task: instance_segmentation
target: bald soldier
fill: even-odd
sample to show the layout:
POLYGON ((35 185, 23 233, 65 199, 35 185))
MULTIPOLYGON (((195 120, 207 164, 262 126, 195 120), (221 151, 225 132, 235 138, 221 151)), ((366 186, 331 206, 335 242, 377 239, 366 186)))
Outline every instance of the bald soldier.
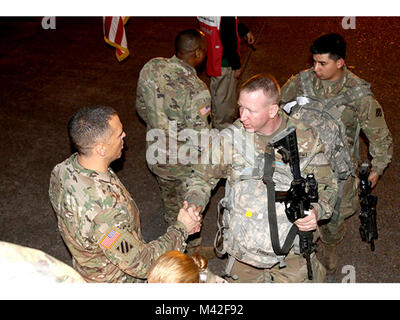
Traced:
MULTIPOLYGON (((190 136, 181 137, 183 133, 189 129, 195 134, 203 129, 210 129, 209 116, 211 109, 211 97, 207 86, 197 75, 196 70, 203 62, 207 53, 207 41, 203 34, 195 29, 189 29, 180 32, 175 38, 175 55, 170 58, 155 57, 145 64, 140 73, 137 85, 136 102, 136 109, 139 115, 147 123, 147 149, 146 158, 149 169, 154 173, 160 188, 164 211, 164 217, 167 223, 172 224, 176 221, 177 213, 182 204, 186 188, 185 179, 190 175, 192 168, 190 161, 183 161, 178 157, 181 147, 188 144, 197 145, 196 137, 190 136), (160 139, 160 131, 163 137, 160 139), (161 139, 165 143, 160 143, 161 139)), ((200 239, 196 239, 187 245, 196 251, 204 249, 200 247, 200 239)), ((208 258, 212 257, 212 248, 209 252, 201 251, 208 258)))
POLYGON ((55 166, 51 174, 49 192, 50 200, 57 216, 60 233, 73 258, 73 266, 87 282, 144 282, 149 268, 160 255, 171 250, 184 251, 188 234, 197 231, 199 227, 198 217, 191 215, 186 205, 180 210, 176 221, 168 228, 166 233, 153 241, 145 243, 142 238, 138 208, 129 193, 109 166, 115 160, 120 158, 126 135, 117 113, 112 107, 86 107, 77 111, 68 124, 68 131, 71 141, 77 152, 61 163, 55 166))

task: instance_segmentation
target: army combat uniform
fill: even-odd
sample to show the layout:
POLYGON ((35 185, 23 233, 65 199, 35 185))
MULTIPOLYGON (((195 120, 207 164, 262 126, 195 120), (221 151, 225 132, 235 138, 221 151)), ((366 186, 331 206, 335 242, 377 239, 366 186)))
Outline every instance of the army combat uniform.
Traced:
POLYGON ((83 168, 77 160, 76 153, 55 167, 51 174, 49 192, 50 200, 57 216, 59 229, 62 237, 73 257, 73 266, 87 282, 144 282, 148 268, 159 256, 168 251, 173 250, 183 251, 188 234, 184 225, 177 221, 169 227, 166 233, 158 239, 144 244, 142 237, 138 209, 133 199, 113 171, 109 167, 107 174, 83 168))
MULTIPOLYGON (((192 169, 190 163, 184 165, 177 155, 181 147, 187 143, 192 143, 195 149, 199 142, 193 140, 179 139, 181 132, 186 129, 192 129, 195 133, 203 129, 210 129, 208 118, 211 110, 211 99, 209 91, 204 82, 198 78, 195 68, 174 56, 170 58, 154 58, 144 65, 140 73, 137 86, 136 101, 136 109, 140 117, 146 122, 148 135, 152 129, 161 130, 165 136, 165 144, 158 147, 155 155, 165 155, 165 162, 157 161, 152 161, 153 154, 147 153, 146 158, 149 168, 156 176, 159 185, 164 206, 164 212, 165 220, 170 224, 175 221, 179 210, 183 204, 183 195, 185 191, 184 179, 190 175, 192 169), (172 151, 173 147, 177 149, 175 158, 172 151)), ((154 142, 147 139, 147 151, 154 142)))
MULTIPOLYGON (((242 134, 254 137, 254 151, 259 154, 264 154, 267 146, 276 134, 291 126, 295 126, 297 136, 300 160, 315 153, 315 158, 305 168, 303 174, 313 173, 318 183, 319 201, 315 205, 318 210, 318 220, 330 218, 336 198, 337 185, 330 166, 323 153, 324 148, 318 137, 317 133, 309 126, 297 120, 290 118, 279 111, 282 121, 280 126, 274 134, 270 136, 257 133, 247 133, 239 119, 233 124, 242 134)), ((227 178, 227 188, 231 188, 234 183, 239 180, 246 169, 252 169, 241 150, 234 145, 232 149, 231 162, 227 161, 224 148, 228 148, 222 138, 220 144, 213 144, 208 155, 210 160, 209 164, 200 164, 196 166, 191 178, 187 180, 188 188, 186 199, 190 202, 203 207, 208 203, 212 189, 216 186, 220 178, 227 178), (212 159, 220 159, 219 163, 212 159)), ((256 268, 235 259, 231 273, 239 276, 238 282, 307 282, 307 270, 305 260, 301 255, 295 254, 292 248, 285 260, 287 267, 280 269, 278 264, 270 268, 262 269, 256 268)), ((319 262, 314 254, 312 254, 311 261, 314 274, 314 281, 319 282, 324 281, 325 269, 319 262)), ((275 163, 283 163, 281 155, 275 151, 275 163)), ((269 235, 262 235, 269 238, 265 241, 270 241, 269 235)), ((229 127, 221 132, 222 135, 229 127)), ((236 197, 242 198, 240 194, 236 197)))
POLYGON ((9 282, 15 283, 15 282, 26 285, 34 284, 36 285, 54 283, 86 283, 86 281, 71 267, 40 250, 6 242, 0 241, 0 282, 3 284, 9 282))
POLYGON ((382 107, 374 98, 369 89, 369 84, 355 75, 344 67, 341 77, 335 81, 320 80, 312 69, 306 70, 288 80, 281 90, 283 104, 294 100, 298 97, 307 96, 310 91, 319 99, 336 99, 340 96, 352 95, 358 89, 361 98, 348 96, 348 102, 343 103, 339 100, 336 105, 337 110, 341 110, 340 120, 344 123, 348 145, 352 151, 352 167, 353 174, 348 177, 343 184, 343 195, 338 197, 338 216, 333 217, 330 222, 320 226, 321 240, 328 244, 338 244, 345 235, 344 220, 360 210, 358 196, 358 181, 354 173, 358 165, 359 131, 363 131, 369 141, 369 152, 372 157, 372 170, 380 175, 391 161, 392 153, 392 138, 385 121, 382 107))

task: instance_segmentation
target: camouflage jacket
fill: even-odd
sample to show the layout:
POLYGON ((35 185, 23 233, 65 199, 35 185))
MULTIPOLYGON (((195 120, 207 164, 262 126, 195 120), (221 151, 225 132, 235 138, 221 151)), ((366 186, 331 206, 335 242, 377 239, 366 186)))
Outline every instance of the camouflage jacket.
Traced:
POLYGON ((167 232, 156 240, 144 244, 142 237, 138 209, 133 199, 113 171, 109 168, 107 174, 83 168, 77 161, 76 153, 55 167, 51 174, 49 192, 50 200, 57 216, 59 229, 62 237, 73 257, 74 266, 87 282, 143 282, 146 277, 147 270, 150 266, 159 256, 168 251, 175 250, 183 251, 188 234, 184 225, 178 222, 168 228, 167 232))
MULTIPOLYGON (((158 147, 157 152, 164 153, 167 158, 169 147, 169 143, 176 143, 178 148, 187 142, 187 137, 179 138, 182 131, 186 129, 193 129, 194 132, 210 128, 208 116, 211 110, 211 97, 208 89, 205 83, 196 75, 196 69, 174 56, 170 58, 155 58, 146 63, 140 72, 137 85, 136 100, 136 109, 139 115, 146 123, 149 137, 149 131, 153 129, 158 129, 162 131, 166 139, 164 146, 158 147)), ((186 177, 191 171, 190 165, 183 165, 175 160, 166 159, 166 164, 152 164, 147 156, 148 163, 151 170, 156 174, 166 178, 170 175, 175 177, 181 174, 186 177)), ((197 141, 191 141, 192 145, 198 145, 197 141)), ((147 147, 152 143, 148 140, 147 147)))
POLYGON ((71 267, 40 250, 27 247, 6 242, 0 241, 0 281, 3 285, 6 281, 13 282, 17 282, 29 286, 30 284, 41 285, 48 283, 85 283, 84 279, 71 267))
MULTIPOLYGON (((356 99, 346 105, 342 114, 341 119, 346 128, 346 135, 350 148, 355 150, 353 157, 354 167, 357 163, 358 145, 354 143, 357 141, 356 137, 360 129, 364 132, 369 141, 369 152, 373 158, 372 161, 373 171, 382 174, 384 170, 390 162, 393 154, 392 137, 386 124, 382 107, 371 94, 358 99, 356 99)), ((320 80, 311 69, 305 71, 311 73, 311 77, 314 91, 316 95, 322 98, 331 98, 343 93, 350 89, 360 85, 369 85, 365 81, 356 76, 345 67, 342 76, 337 80, 332 82, 324 80, 320 80)), ((298 74, 287 81, 281 90, 283 104, 294 100, 298 97, 304 94, 301 83, 301 76, 298 74)))
MULTIPOLYGON (((267 145, 275 135, 290 126, 295 126, 297 136, 300 160, 311 154, 312 152, 316 154, 315 159, 309 163, 303 171, 304 175, 313 172, 318 183, 319 199, 318 206, 318 219, 329 219, 332 213, 337 194, 337 181, 324 154, 324 147, 318 136, 317 132, 312 128, 304 123, 289 117, 280 111, 282 122, 280 127, 271 137, 256 133, 248 133, 238 119, 233 125, 239 128, 245 138, 251 137, 250 141, 254 141, 255 152, 259 154, 264 154, 267 145)), ((194 171, 189 179, 186 180, 188 190, 185 197, 188 202, 205 207, 209 200, 211 192, 221 178, 227 178, 227 182, 231 185, 239 178, 241 173, 250 165, 242 155, 243 151, 239 150, 236 146, 227 145, 224 139, 213 139, 213 141, 219 140, 221 143, 213 143, 209 151, 205 157, 210 162, 199 164, 194 166, 194 171), (225 149, 231 148, 231 155, 227 158, 225 149)), ((278 164, 283 162, 281 155, 275 151, 275 160, 278 164)))

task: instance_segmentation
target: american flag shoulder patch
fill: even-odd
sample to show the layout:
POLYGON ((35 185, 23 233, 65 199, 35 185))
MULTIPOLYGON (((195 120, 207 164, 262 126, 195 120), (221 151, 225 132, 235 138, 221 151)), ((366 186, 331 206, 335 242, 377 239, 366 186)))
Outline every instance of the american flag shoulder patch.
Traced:
POLYGON ((104 248, 108 250, 109 249, 111 248, 120 236, 121 234, 114 229, 112 227, 103 238, 100 243, 104 248))
POLYGON ((204 116, 209 115, 207 114, 211 111, 210 106, 208 103, 207 105, 204 105, 201 109, 200 107, 200 112, 202 116, 204 116))

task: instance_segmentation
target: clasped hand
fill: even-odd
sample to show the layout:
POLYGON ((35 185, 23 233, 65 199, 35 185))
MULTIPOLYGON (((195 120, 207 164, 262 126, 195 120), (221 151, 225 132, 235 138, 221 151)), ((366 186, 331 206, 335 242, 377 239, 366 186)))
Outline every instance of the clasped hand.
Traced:
POLYGON ((186 201, 184 201, 184 205, 183 206, 179 211, 179 212, 177 220, 183 223, 188 231, 189 235, 191 235, 200 231, 202 222, 201 207, 196 206, 192 204, 190 204, 186 201))

